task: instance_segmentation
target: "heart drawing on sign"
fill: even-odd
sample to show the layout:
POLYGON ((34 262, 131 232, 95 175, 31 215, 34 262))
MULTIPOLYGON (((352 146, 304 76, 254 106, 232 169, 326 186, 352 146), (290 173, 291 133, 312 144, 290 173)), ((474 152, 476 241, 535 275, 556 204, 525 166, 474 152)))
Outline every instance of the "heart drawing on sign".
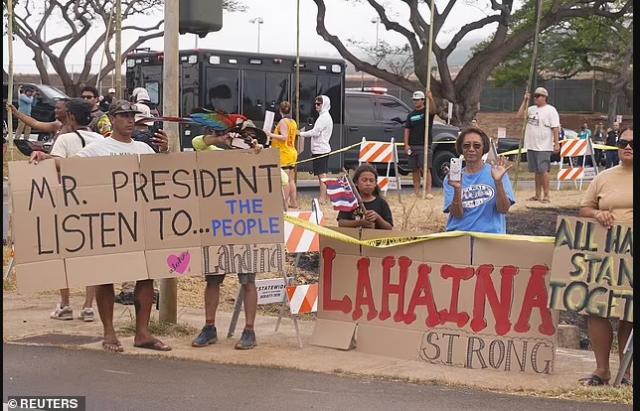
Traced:
POLYGON ((182 275, 186 272, 192 272, 189 266, 191 257, 189 251, 183 252, 180 256, 172 255, 167 258, 167 263, 170 269, 171 269, 171 273, 177 272, 182 275))

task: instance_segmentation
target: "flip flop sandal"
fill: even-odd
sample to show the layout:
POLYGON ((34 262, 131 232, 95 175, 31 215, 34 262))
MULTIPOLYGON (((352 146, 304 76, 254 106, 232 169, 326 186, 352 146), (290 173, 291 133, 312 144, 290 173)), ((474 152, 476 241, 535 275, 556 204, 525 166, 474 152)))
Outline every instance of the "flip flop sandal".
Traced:
POLYGON ((541 200, 541 202, 547 204, 551 203, 551 200, 549 198, 545 198, 541 200))
POLYGON ((103 341, 102 343, 102 347, 105 351, 115 353, 120 353, 124 351, 124 350, 119 341, 103 341))
POLYGON ((151 341, 146 343, 140 344, 134 344, 134 347, 143 349, 147 349, 157 351, 164 351, 164 352, 173 350, 172 349, 172 348, 158 340, 154 340, 156 341, 151 341))
POLYGON ((621 387, 626 387, 633 388, 633 381, 632 381, 626 377, 621 380, 621 387))
POLYGON ((582 386, 587 387, 599 387, 606 386, 609 382, 609 380, 605 380, 600 377, 596 375, 591 375, 587 377, 579 380, 582 386))
POLYGON ((540 198, 534 196, 534 197, 529 198, 527 201, 540 201, 540 198))

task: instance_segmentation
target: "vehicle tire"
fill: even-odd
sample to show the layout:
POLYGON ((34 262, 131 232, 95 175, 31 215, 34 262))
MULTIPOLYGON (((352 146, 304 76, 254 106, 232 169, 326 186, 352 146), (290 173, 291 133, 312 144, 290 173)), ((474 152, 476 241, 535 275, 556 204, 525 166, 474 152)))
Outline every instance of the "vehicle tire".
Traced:
POLYGON ((451 159, 456 157, 453 152, 445 150, 439 150, 434 154, 433 159, 433 163, 431 168, 432 172, 432 182, 434 187, 442 187, 445 178, 447 174, 451 159))

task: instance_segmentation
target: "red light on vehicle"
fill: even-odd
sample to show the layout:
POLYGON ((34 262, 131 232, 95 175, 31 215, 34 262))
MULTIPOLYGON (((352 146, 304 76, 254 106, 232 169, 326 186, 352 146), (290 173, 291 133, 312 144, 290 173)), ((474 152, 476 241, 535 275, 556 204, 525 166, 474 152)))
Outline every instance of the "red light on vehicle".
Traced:
POLYGON ((283 62, 283 60, 281 59, 275 59, 273 60, 274 64, 282 64, 283 62))
POLYGON ((373 93, 378 94, 386 94, 387 90, 386 88, 382 87, 373 87, 372 90, 373 93))

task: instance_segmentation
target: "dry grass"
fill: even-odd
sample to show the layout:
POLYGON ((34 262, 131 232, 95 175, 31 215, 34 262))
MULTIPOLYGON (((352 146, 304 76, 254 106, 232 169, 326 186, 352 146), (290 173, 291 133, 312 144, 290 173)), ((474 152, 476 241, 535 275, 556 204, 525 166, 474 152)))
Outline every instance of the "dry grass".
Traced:
POLYGON ((12 149, 7 151, 6 155, 3 158, 3 177, 9 177, 8 164, 9 161, 24 161, 29 159, 21 153, 16 147, 12 147, 12 149))
MULTIPOLYGON (((177 338, 191 336, 198 333, 198 329, 185 323, 171 324, 163 322, 153 319, 150 323, 150 327, 149 327, 151 334, 156 336, 177 338)), ((130 322, 120 327, 117 332, 122 336, 127 337, 135 335, 136 329, 135 320, 132 318, 130 322)))

